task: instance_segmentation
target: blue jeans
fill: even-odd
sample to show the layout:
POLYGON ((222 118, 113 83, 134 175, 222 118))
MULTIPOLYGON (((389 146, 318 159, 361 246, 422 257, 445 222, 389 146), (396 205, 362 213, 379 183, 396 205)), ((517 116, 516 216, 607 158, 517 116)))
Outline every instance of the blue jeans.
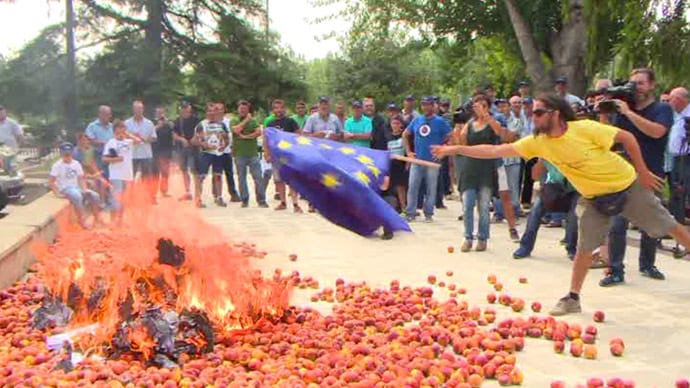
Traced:
POLYGON ((551 222, 559 222, 557 223, 563 222, 563 221, 566 217, 565 218, 566 214, 565 213, 555 212, 549 212, 547 214, 551 222))
POLYGON ((491 199, 492 189, 489 187, 481 187, 479 190, 475 189, 468 189, 463 192, 464 217, 465 237, 466 240, 474 240, 474 211, 475 203, 478 207, 479 214, 478 231, 478 240, 485 241, 489 239, 489 204, 491 199))
POLYGON ((84 211, 87 206, 100 206, 100 201, 98 193, 91 190, 83 190, 78 187, 66 187, 61 190, 60 193, 65 196, 80 214, 84 211))
MULTIPOLYGON (((525 255, 530 255, 534 248, 536 242, 537 234, 541 224, 540 219, 545 215, 545 209, 541 198, 537 197, 536 201, 532 207, 528 217, 526 226, 520 241, 520 252, 525 255)), ((577 204, 577 197, 574 197, 570 210, 567 216, 567 221, 565 233, 566 247, 567 252, 574 255, 576 251, 578 236, 578 222, 577 215, 575 211, 577 204)))
POLYGON ((255 194, 259 204, 265 203, 265 191, 263 187, 260 160, 258 156, 253 156, 249 157, 245 156, 237 156, 234 158, 238 174, 238 181, 240 192, 240 198, 243 203, 247 203, 249 200, 249 194, 247 178, 248 172, 251 174, 254 184, 255 194))
MULTIPOLYGON (((611 227, 609 231, 609 262, 611 273, 615 275, 624 276, 624 260, 627 242, 627 230, 629 222, 622 216, 615 216, 612 221, 611 227)), ((657 245, 657 239, 651 237, 642 230, 641 235, 639 261, 639 271, 645 270, 655 266, 655 260, 657 245)))
POLYGON ((424 180, 426 191, 425 189, 424 205, 423 207, 425 216, 429 217, 433 215, 436 201, 437 188, 439 172, 438 168, 422 166, 413 164, 410 168, 408 192, 407 197, 407 206, 406 213, 407 217, 414 217, 416 212, 419 191, 422 186, 422 180, 424 180))

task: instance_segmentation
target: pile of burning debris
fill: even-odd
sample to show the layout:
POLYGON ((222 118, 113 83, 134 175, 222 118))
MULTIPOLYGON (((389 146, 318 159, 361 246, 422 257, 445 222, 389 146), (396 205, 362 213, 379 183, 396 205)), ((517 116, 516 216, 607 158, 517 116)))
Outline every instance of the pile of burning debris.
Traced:
MULTIPOLYGON (((65 327, 69 332, 49 338, 49 346, 61 350, 66 355, 60 367, 66 370, 72 369, 73 351, 93 352, 111 359, 116 359, 128 355, 160 367, 173 368, 184 358, 193 358, 212 351, 215 343, 231 337, 267 320, 279 320, 286 312, 291 285, 287 280, 262 278, 258 273, 249 271, 239 258, 244 256, 226 245, 208 246, 202 248, 187 249, 166 238, 159 238, 154 245, 156 250, 143 249, 154 258, 134 260, 114 252, 85 252, 82 248, 66 252, 64 243, 59 250, 48 249, 41 252, 42 269, 39 274, 46 288, 43 303, 33 314, 33 327, 42 330, 65 327), (215 258, 229 258, 224 272, 215 258), (90 329, 69 331, 84 326, 90 329)), ((92 240, 117 238, 117 232, 104 233, 85 231, 92 240)), ((128 235, 120 237, 137 245, 145 242, 128 235)), ((110 246, 122 246, 117 244, 104 244, 110 246)))

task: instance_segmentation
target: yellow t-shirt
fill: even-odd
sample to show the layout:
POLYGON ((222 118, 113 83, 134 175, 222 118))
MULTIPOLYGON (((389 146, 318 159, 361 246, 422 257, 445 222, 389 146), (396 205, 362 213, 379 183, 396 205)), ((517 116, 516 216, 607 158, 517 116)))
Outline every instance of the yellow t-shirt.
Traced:
POLYGON ((545 159, 557 167, 583 197, 589 198, 621 191, 629 187, 636 178, 636 173, 632 165, 619 155, 611 151, 618 128, 591 120, 568 121, 568 128, 564 135, 557 137, 549 137, 543 134, 523 138, 512 144, 517 151, 525 160, 537 157, 545 159))

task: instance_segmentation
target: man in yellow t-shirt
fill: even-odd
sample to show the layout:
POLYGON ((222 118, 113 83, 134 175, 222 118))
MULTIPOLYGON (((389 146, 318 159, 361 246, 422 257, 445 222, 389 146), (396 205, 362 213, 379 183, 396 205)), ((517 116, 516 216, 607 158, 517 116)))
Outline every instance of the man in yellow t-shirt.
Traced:
POLYGON ((551 95, 537 98, 533 105, 534 135, 523 138, 514 143, 498 145, 456 146, 433 146, 432 153, 437 157, 458 154, 474 158, 493 159, 518 156, 527 160, 537 157, 547 160, 557 167, 582 196, 577 211, 579 218, 579 239, 573 269, 569 294, 560 300, 550 313, 557 316, 581 311, 579 294, 591 263, 593 250, 603 243, 608 232, 611 216, 620 214, 652 236, 660 237, 669 234, 685 247, 690 249, 690 232, 676 222, 654 194, 654 190, 660 190, 664 183, 662 179, 650 172, 642 157, 639 145, 632 134, 615 127, 589 120, 575 121, 575 115, 565 100, 551 95), (632 165, 610 149, 616 143, 622 144, 630 158, 632 165))

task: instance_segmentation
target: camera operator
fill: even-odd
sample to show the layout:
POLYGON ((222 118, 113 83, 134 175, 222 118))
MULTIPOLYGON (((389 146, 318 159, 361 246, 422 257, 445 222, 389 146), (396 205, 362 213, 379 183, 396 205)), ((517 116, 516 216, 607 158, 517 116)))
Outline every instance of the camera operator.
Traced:
POLYGON ((672 156, 673 160, 671 171, 671 181, 672 193, 669 205, 671 212, 679 223, 684 223, 685 219, 685 210, 686 200, 690 191, 687 186, 690 186, 690 137, 687 135, 690 130, 690 96, 687 89, 682 87, 678 87, 669 92, 669 103, 675 112, 675 119, 670 135, 668 149, 672 156))
MULTIPOLYGON (((614 100, 617 113, 613 123, 616 126, 632 133, 635 137, 640 146, 644 161, 651 172, 659 177, 664 177, 664 156, 668 140, 669 130, 673 123, 673 113, 671 107, 665 103, 657 102, 654 96, 655 85, 655 74, 651 69, 641 68, 632 71, 630 81, 635 84, 634 106, 629 106, 627 102, 618 98, 614 100)), ((609 234, 609 251, 610 265, 609 274, 600 281, 600 286, 605 287, 624 283, 624 267, 623 260, 625 255, 628 220, 619 215, 613 218, 609 234)), ((651 237, 645 232, 641 231, 639 270, 642 275, 659 280, 664 280, 665 276, 656 268, 655 263, 657 240, 651 237)))

